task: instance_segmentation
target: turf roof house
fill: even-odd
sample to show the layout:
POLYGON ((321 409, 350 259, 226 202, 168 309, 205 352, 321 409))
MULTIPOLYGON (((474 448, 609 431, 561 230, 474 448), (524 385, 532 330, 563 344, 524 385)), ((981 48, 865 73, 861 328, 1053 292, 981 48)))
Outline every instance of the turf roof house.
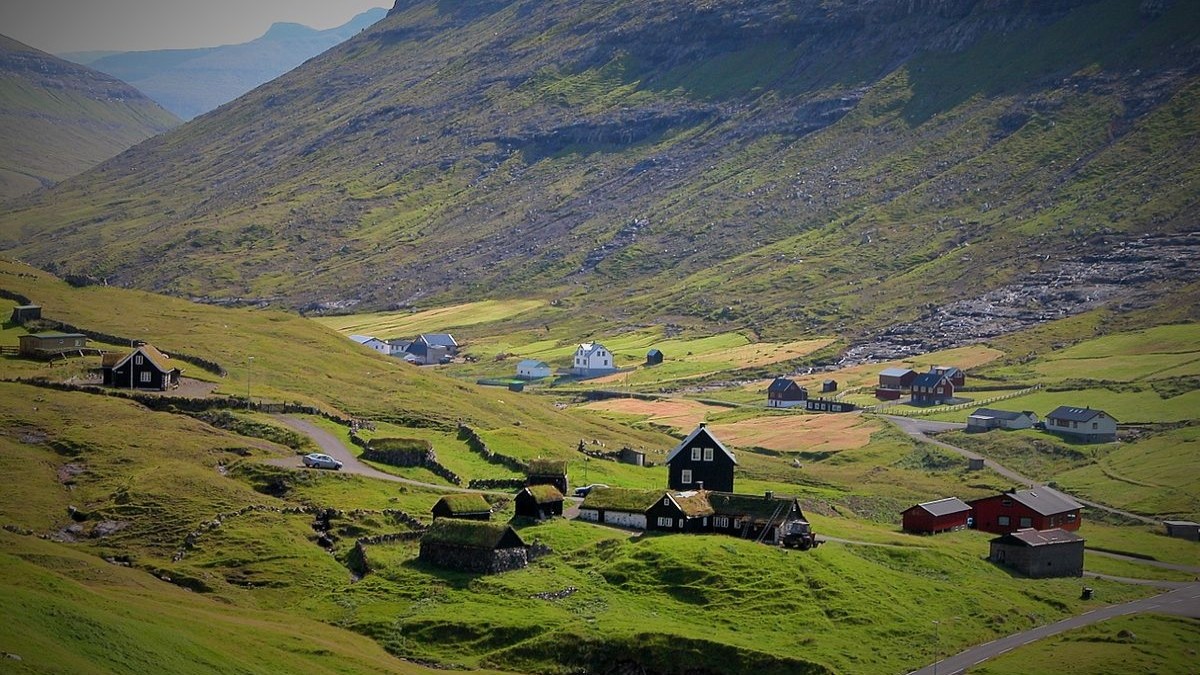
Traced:
POLYGON ((611 373, 617 370, 614 355, 599 342, 587 342, 579 345, 575 353, 571 370, 572 374, 584 377, 593 377, 611 373))
POLYGON ((902 529, 907 532, 922 534, 933 534, 967 528, 972 514, 972 507, 956 497, 951 497, 918 504, 907 509, 902 514, 902 529))
POLYGON ((525 487, 516 494, 514 500, 516 516, 543 520, 563 516, 564 495, 552 485, 533 485, 525 487))
POLYGON ((578 520, 642 530, 647 529, 647 511, 661 499, 664 493, 660 490, 642 490, 641 489, 611 488, 594 488, 585 497, 579 508, 578 520))
POLYGON ((1080 528, 1082 505, 1066 495, 1045 486, 1032 489, 1011 491, 969 502, 974 514, 975 529, 998 534, 1004 534, 1027 528, 1042 530, 1057 528, 1073 531, 1080 528))
POLYGON ((767 492, 762 496, 711 492, 706 496, 713 510, 712 525, 712 532, 775 543, 778 541, 778 527, 791 520, 806 520, 797 498, 793 497, 776 497, 773 492, 767 492))
POLYGON ((529 560, 528 547, 516 531, 506 524, 444 518, 435 521, 422 536, 420 543, 419 560, 440 567, 470 573, 493 574, 527 567, 529 560))
POLYGON ((646 530, 694 533, 703 533, 711 531, 710 517, 715 513, 706 492, 696 491, 666 492, 646 510, 646 530))
POLYGON ((541 485, 549 485, 554 487, 562 494, 567 494, 568 490, 567 460, 549 459, 538 458, 528 461, 526 472, 526 486, 541 485))
POLYGON ((102 358, 103 385, 115 387, 158 390, 164 391, 178 386, 182 370, 173 366, 170 357, 149 344, 142 344, 128 354, 105 354, 102 358))
POLYGON ((1101 410, 1068 406, 1060 406, 1046 416, 1045 425, 1046 430, 1067 439, 1081 441, 1087 443, 1100 443, 1116 441, 1117 420, 1101 410))
POLYGON ((432 508, 431 512, 435 521, 441 518, 447 518, 486 521, 491 519, 491 506, 479 493, 462 493, 442 496, 432 508))
POLYGON ((803 405, 808 397, 807 390, 789 378, 777 377, 769 386, 767 391, 768 397, 767 406, 774 408, 786 408, 803 405))
POLYGON ((704 489, 725 492, 733 492, 734 470, 737 463, 735 456, 701 422, 674 450, 669 453, 666 459, 669 474, 668 487, 673 490, 684 491, 704 489))

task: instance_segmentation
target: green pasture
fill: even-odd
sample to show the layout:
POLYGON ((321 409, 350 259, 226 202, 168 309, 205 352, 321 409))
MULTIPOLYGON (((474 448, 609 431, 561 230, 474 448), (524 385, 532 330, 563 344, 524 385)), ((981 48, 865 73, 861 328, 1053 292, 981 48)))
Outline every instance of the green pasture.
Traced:
POLYGON ((1185 674, 1194 672, 1197 653, 1195 645, 1200 644, 1200 622, 1191 618, 1154 614, 1140 614, 1114 618, 1032 643, 966 670, 969 675, 1024 675, 1030 673, 1053 673, 1057 675, 1124 675, 1128 673, 1185 674))

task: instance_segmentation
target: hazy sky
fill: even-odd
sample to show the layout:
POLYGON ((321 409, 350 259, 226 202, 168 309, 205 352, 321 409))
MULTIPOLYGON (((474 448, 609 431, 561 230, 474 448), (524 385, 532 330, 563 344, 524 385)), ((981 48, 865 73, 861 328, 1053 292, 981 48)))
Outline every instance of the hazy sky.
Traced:
POLYGON ((127 51, 170 48, 189 48, 246 42, 262 35, 272 23, 283 21, 299 23, 318 29, 327 29, 343 24, 359 13, 373 7, 392 7, 392 0, 0 0, 0 33, 41 50, 52 53, 99 50, 127 51))

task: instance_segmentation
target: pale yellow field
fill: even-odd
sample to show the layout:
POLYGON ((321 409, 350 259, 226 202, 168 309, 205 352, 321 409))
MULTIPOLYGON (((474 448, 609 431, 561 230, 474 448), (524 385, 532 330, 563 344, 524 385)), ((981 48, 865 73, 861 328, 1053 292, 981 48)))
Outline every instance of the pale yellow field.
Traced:
POLYGON ((386 339, 396 337, 413 337, 422 332, 443 332, 453 328, 499 321, 542 307, 547 303, 542 300, 490 300, 433 309, 417 313, 400 312, 321 317, 313 318, 317 322, 346 334, 364 334, 386 339))
POLYGON ((611 399, 593 402, 585 405, 584 409, 605 411, 644 416, 651 421, 684 430, 690 430, 705 420, 710 412, 716 412, 724 409, 692 401, 679 399, 666 401, 647 401, 630 398, 626 399, 611 399))
POLYGON ((784 417, 775 416, 746 420, 726 425, 712 425, 711 430, 723 443, 733 446, 752 446, 781 451, 835 451, 855 449, 867 445, 872 434, 881 428, 881 424, 875 420, 856 414, 797 414, 784 417))
POLYGON ((666 382, 674 380, 700 377, 731 370, 769 365, 795 359, 812 353, 834 342, 833 338, 820 338, 783 343, 749 343, 732 347, 671 358, 672 363, 649 370, 642 366, 633 372, 617 373, 588 381, 592 383, 608 384, 628 382, 638 384, 649 382, 666 382))

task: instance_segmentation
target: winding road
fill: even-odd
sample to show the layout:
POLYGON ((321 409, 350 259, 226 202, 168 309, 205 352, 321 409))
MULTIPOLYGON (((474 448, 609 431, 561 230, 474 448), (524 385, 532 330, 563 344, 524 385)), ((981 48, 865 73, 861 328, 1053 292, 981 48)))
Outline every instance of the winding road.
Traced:
MULTIPOLYGON (((322 452, 343 463, 341 472, 422 487, 427 489, 451 492, 478 492, 482 493, 486 491, 423 482, 405 478, 384 472, 367 465, 358 459, 357 454, 344 444, 340 439, 311 422, 289 415, 273 415, 275 419, 292 429, 309 437, 318 445, 322 452)), ((268 460, 269 464, 291 468, 307 469, 298 458, 268 460)))
MULTIPOLYGON (((1186 583, 1171 591, 1152 597, 1117 605, 1102 607, 1083 614, 1002 638, 970 649, 915 671, 911 671, 910 675, 955 675, 992 658, 1002 655, 1014 649, 1053 635, 1099 622, 1110 618, 1144 612, 1151 612, 1200 618, 1200 583, 1186 583)), ((1168 584, 1173 582, 1159 582, 1168 584)))
MULTIPOLYGON (((1015 482, 1027 485, 1031 488, 1042 488, 1053 489, 981 455, 930 437, 926 434, 966 429, 966 424, 933 421, 899 416, 880 415, 894 424, 912 438, 949 450, 969 459, 981 459, 986 467, 1015 482)), ((1088 507, 1117 515, 1143 524, 1158 525, 1158 521, 1147 517, 1070 495, 1072 499, 1088 507)))

